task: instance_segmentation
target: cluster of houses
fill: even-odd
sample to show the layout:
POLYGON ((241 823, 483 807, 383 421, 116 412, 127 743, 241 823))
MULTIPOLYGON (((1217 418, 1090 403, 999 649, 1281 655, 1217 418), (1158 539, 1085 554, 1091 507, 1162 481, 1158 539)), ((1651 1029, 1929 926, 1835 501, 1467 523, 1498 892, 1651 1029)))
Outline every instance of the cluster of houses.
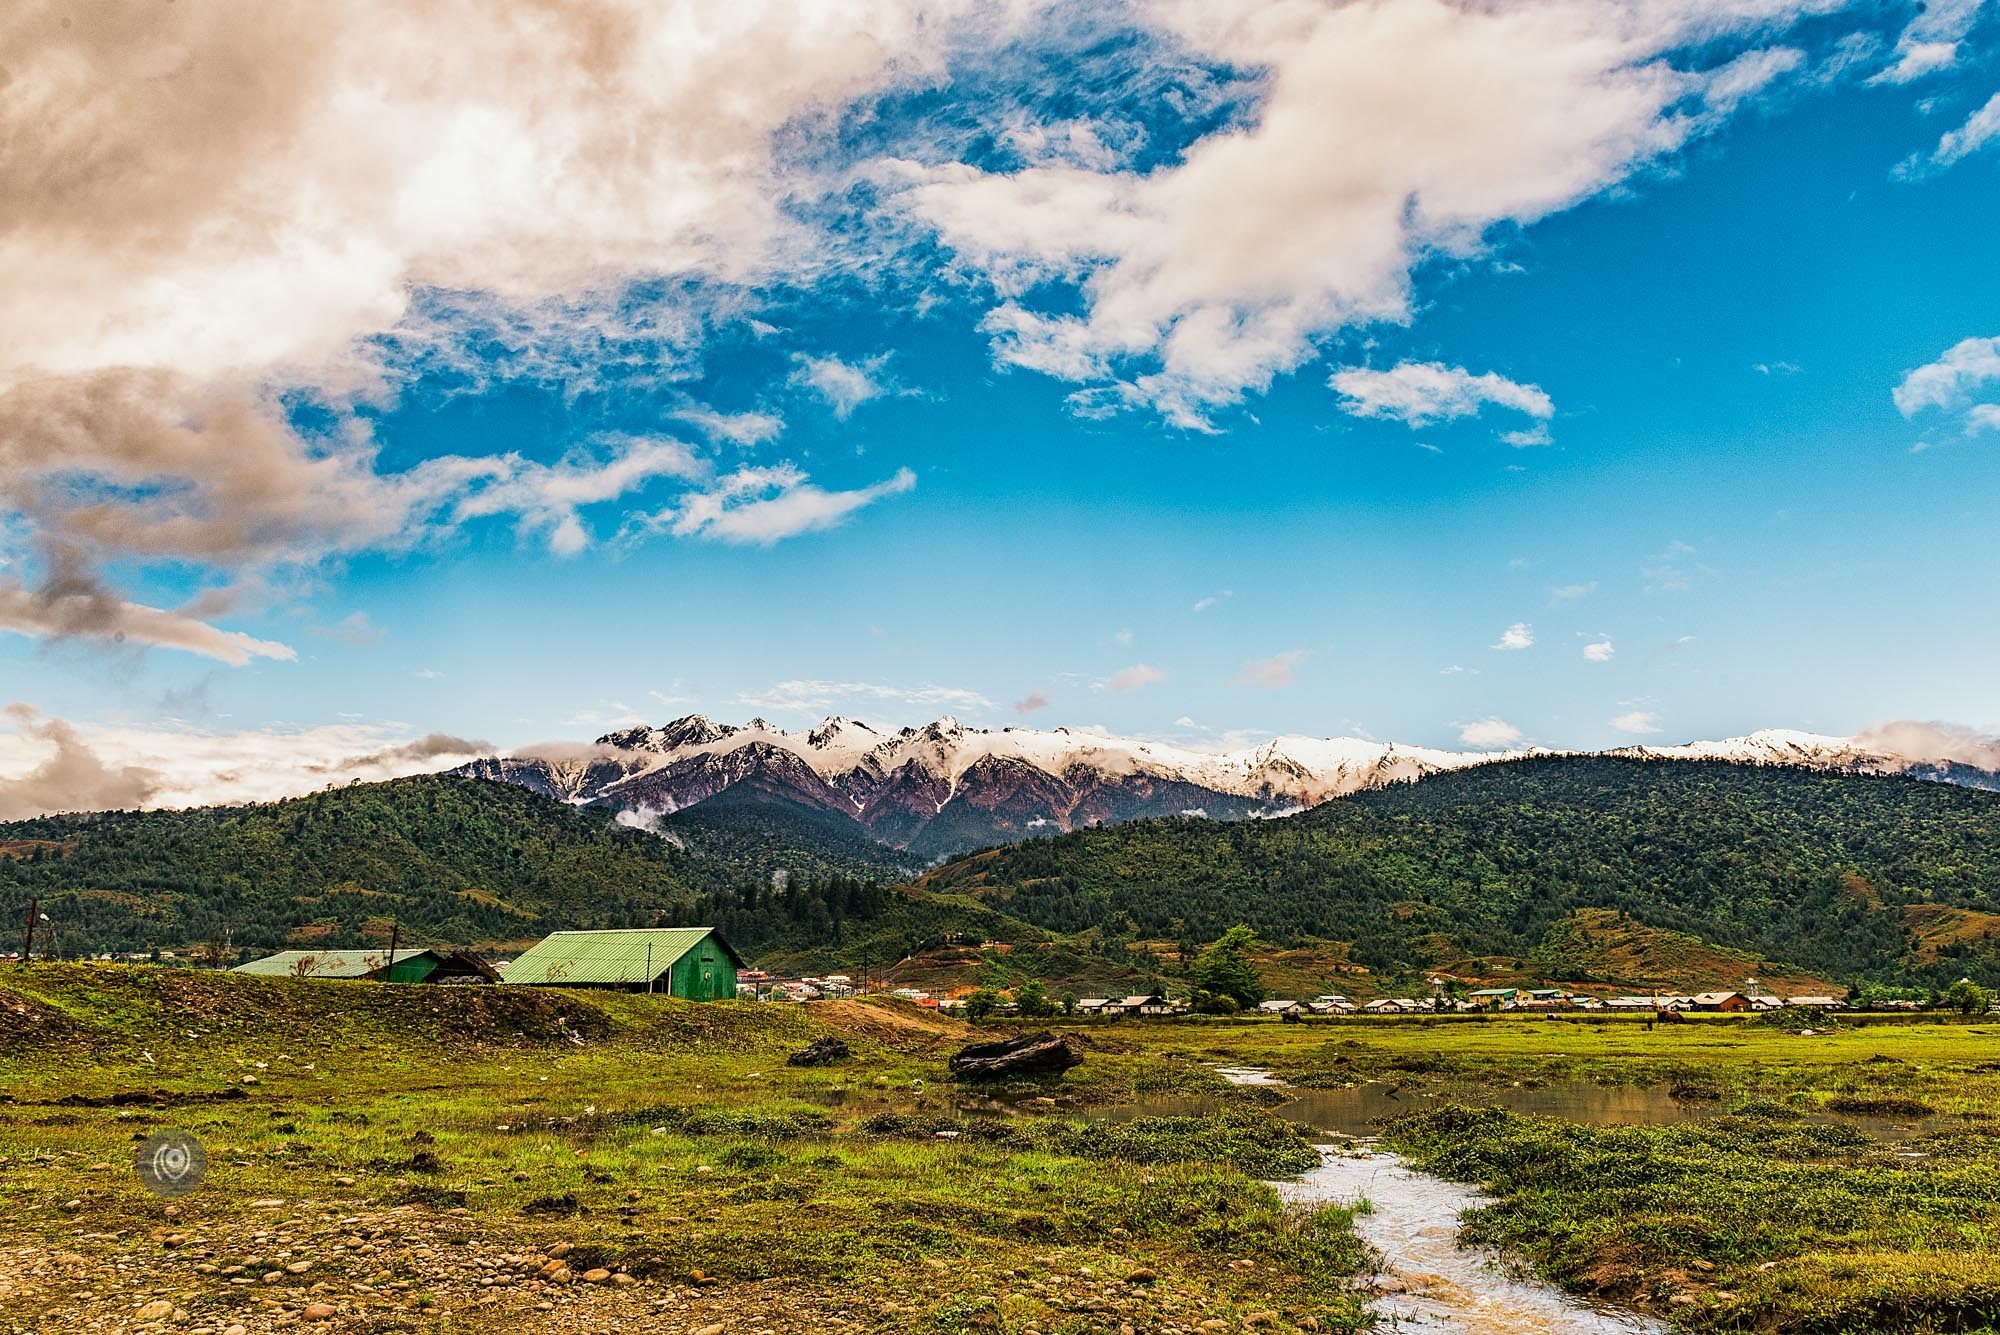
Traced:
POLYGON ((1076 1005, 1077 1015, 1106 1018, 1173 1015, 1188 1013, 1188 1003, 1174 1001, 1161 994, 1154 993, 1113 999, 1103 998, 1081 998, 1076 1005))
POLYGON ((1549 988, 1536 989, 1500 987, 1474 990, 1460 999, 1441 994, 1424 1000, 1409 998, 1380 998, 1358 1005, 1343 995, 1325 994, 1308 1001, 1273 999, 1259 1004, 1258 1011, 1285 1019, 1307 1014, 1382 1014, 1498 1011, 1509 1012, 1598 1011, 1697 1012, 1726 1013, 1794 1008, 1839 1009, 1846 1004, 1839 999, 1823 995, 1786 998, 1719 990, 1688 995, 1638 995, 1601 998, 1549 988))

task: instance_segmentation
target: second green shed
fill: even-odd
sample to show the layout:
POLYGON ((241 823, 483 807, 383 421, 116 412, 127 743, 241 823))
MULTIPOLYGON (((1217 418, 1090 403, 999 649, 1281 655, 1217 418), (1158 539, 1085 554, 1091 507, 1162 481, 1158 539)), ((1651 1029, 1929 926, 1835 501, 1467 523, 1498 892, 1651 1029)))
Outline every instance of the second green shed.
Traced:
POLYGON ((744 961, 712 928, 650 928, 562 931, 549 935, 503 969, 505 984, 574 987, 600 987, 650 992, 693 1000, 733 999, 736 995, 736 976, 744 961))

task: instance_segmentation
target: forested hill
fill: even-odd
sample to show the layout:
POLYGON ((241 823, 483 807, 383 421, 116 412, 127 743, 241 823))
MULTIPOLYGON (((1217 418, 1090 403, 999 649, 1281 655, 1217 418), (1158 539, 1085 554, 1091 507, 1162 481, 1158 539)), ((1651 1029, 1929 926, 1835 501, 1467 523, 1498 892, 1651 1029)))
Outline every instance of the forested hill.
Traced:
POLYGON ((516 788, 474 780, 429 776, 334 789, 295 800, 235 807, 57 816, 0 826, 0 888, 0 922, 17 923, 28 893, 40 894, 69 947, 129 949, 200 942, 227 923, 238 945, 276 946, 295 928, 319 924, 319 945, 360 944, 363 932, 397 919, 407 940, 459 943, 537 935, 549 925, 588 926, 647 921, 660 906, 691 903, 699 891, 700 868, 668 842, 516 788))
POLYGON ((1038 936, 973 901, 959 905, 879 889, 912 870, 903 854, 831 833, 810 812, 786 819, 776 811, 754 829, 725 804, 668 816, 659 835, 622 825, 608 811, 576 808, 512 785, 441 775, 348 786, 277 803, 170 811, 92 813, 0 824, 0 941, 14 945, 29 895, 41 898, 63 952, 201 946, 227 928, 235 947, 384 944, 393 922, 406 943, 489 947, 530 941, 556 929, 695 923, 722 926, 745 953, 859 950, 877 963, 948 932, 1038 936), (787 890, 771 889, 780 870, 787 890))
POLYGON ((1352 958, 1375 969, 1439 967, 1468 956, 1524 956, 1559 977, 1575 944, 1575 909, 1603 909, 1841 979, 1948 980, 1969 969, 1994 970, 2000 951, 2000 794, 1911 780, 1720 763, 1589 758, 1549 758, 1494 764, 1346 797, 1291 819, 1252 822, 1152 821, 1031 841, 956 861, 924 879, 931 890, 974 893, 1013 917, 1063 932, 1092 927, 1196 944, 1241 921, 1273 941, 1320 938, 1353 943, 1352 958))

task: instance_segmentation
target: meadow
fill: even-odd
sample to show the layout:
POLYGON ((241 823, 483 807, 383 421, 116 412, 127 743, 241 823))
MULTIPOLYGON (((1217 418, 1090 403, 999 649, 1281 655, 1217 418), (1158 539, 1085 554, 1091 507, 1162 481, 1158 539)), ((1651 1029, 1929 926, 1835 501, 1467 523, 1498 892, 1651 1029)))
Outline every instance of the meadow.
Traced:
POLYGON ((708 1004, 596 993, 250 979, 163 968, 38 965, 0 978, 0 1329, 247 1331, 323 1322, 341 1330, 1040 1331, 1364 1330, 1372 1262, 1343 1208, 1288 1213, 1264 1181, 1301 1171, 1315 1152, 1283 1112, 1287 1091, 1228 1086, 1217 1066, 1260 1065, 1306 1091, 1371 1086, 1398 1091, 1408 1110, 1379 1131, 1424 1169, 1493 1190, 1465 1231, 1564 1286, 1654 1311, 1684 1330, 1957 1331, 1991 1329, 2000 1285, 2000 1027, 1981 1023, 1852 1026, 1806 1035, 1759 1022, 1359 1021, 1286 1025, 1253 1019, 1070 1026, 1085 1061, 1058 1079, 973 1094, 948 1080, 943 1058, 979 1031, 899 1003, 708 1004), (1665 1091, 1691 1118, 1669 1126, 1588 1126, 1488 1107, 1499 1094, 1564 1080, 1665 1091), (175 1201, 151 1194, 131 1171, 135 1147, 164 1126, 192 1132, 208 1151, 205 1181, 175 1201), (853 1055, 826 1067, 789 1066, 786 1056, 831 1035, 853 1055))

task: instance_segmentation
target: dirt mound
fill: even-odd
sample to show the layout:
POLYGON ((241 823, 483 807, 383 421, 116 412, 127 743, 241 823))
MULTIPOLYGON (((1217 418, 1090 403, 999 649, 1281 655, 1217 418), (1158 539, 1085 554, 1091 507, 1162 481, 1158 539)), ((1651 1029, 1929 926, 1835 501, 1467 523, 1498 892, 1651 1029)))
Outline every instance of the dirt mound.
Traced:
POLYGON ((811 1016, 837 1032, 863 1037, 900 1051, 921 1051, 950 1042, 958 1042, 975 1032, 971 1026, 909 1002, 881 999, 825 1001, 810 1004, 811 1016))
POLYGON ((0 1052, 21 1053, 75 1045, 82 1036, 82 1029, 61 1010, 47 1003, 0 986, 0 1052))

